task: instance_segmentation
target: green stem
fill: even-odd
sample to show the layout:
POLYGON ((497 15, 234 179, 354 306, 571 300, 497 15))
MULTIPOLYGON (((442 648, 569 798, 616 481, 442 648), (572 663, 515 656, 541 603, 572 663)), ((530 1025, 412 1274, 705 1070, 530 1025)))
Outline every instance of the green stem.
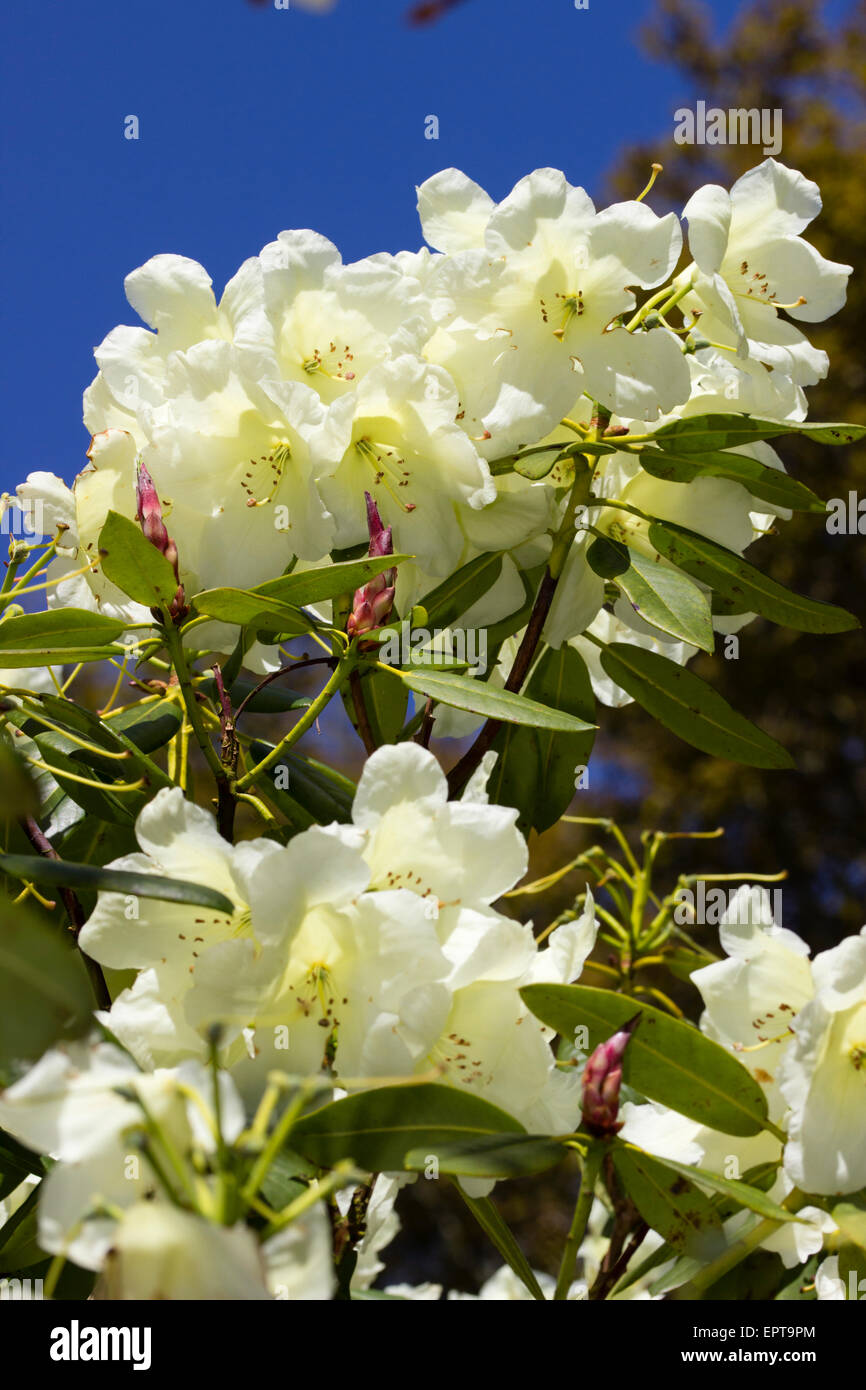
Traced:
POLYGON ((574 1278, 579 1249, 584 1237, 591 1210, 595 1189, 606 1148, 604 1141, 594 1141, 589 1148, 584 1162, 579 1193, 571 1226, 562 1257, 553 1301, 565 1301, 574 1278))
POLYGON ((244 791, 262 774, 270 769, 288 749, 292 747, 315 722, 332 698, 355 669, 358 656, 351 650, 339 663, 327 682, 320 692, 290 731, 262 760, 237 781, 235 787, 236 791, 244 791))
POLYGON ((163 628, 163 635, 168 652, 177 677, 187 715, 198 745, 219 785, 226 782, 225 771, 206 731, 199 706, 197 702, 190 671, 183 647, 182 636, 168 617, 163 628))

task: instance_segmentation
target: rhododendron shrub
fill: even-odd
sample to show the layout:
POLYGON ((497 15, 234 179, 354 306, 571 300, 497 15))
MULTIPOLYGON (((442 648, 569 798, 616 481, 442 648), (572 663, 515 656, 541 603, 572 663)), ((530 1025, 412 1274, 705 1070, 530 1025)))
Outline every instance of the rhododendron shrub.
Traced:
POLYGON ((775 917, 767 891, 742 885, 713 924, 685 900, 701 874, 664 882, 667 831, 647 831, 637 848, 612 821, 568 814, 588 794, 596 729, 618 735, 617 709, 632 701, 705 754, 774 772, 793 766, 789 753, 689 668, 760 616, 820 642, 857 625, 850 613, 767 579, 761 562, 795 510, 820 518, 826 504, 784 468, 785 435, 838 447, 864 436, 864 427, 808 420, 806 391, 829 370, 807 329, 843 308, 850 268, 824 259, 802 235, 822 206, 816 185, 770 158, 732 186, 698 188, 679 217, 656 215, 641 196, 600 210, 554 168, 529 173, 500 204, 458 170, 444 170, 417 190, 424 247, 348 263, 313 230, 285 230, 241 266, 218 300, 205 269, 182 255, 157 255, 125 280, 138 326, 117 326, 96 350, 97 373, 84 398, 88 462, 72 483, 34 469, 2 506, 15 523, 0 601, 0 753, 5 779, 0 1022, 0 1273, 39 1270, 47 1296, 240 1300, 361 1298, 440 1299, 439 1284, 387 1281, 401 1191, 430 1180, 455 1188, 504 1263, 471 1297, 498 1299, 702 1298, 755 1249, 778 1256, 778 1291, 804 1274, 819 1298, 847 1298, 866 1257, 866 944, 861 933, 816 956, 775 917), (581 1181, 557 1270, 534 1270, 497 1210, 496 1185, 562 1166, 581 1181), (594 824, 598 841, 543 879, 527 882, 530 839, 558 824, 562 843, 594 824), (573 887, 569 907, 538 931, 527 910, 562 881, 573 887), (689 1022, 666 975, 697 986, 705 1012, 689 1022))

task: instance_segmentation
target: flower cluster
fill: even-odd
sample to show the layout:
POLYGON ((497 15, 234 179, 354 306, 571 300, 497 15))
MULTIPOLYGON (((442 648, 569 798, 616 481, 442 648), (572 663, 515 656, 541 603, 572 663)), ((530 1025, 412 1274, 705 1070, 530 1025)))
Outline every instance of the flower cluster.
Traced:
MULTIPOLYGON (((58 601, 146 619, 99 570, 98 534, 108 509, 135 516, 137 461, 153 479, 178 555, 180 581, 188 595, 223 583, 229 557, 234 585, 248 589, 296 563, 302 568, 367 540, 364 493, 370 493, 399 553, 415 557, 397 573, 397 607, 405 613, 429 587, 485 551, 506 551, 506 564, 473 620, 495 622, 521 606, 524 576, 550 555, 551 534, 563 520, 575 460, 568 450, 599 421, 607 444, 595 471, 595 494, 616 506, 595 505, 579 519, 544 636, 553 647, 573 640, 590 665, 597 695, 613 704, 629 698, 599 668, 597 651, 582 634, 652 647, 684 662, 696 648, 647 623, 625 597, 606 608, 605 581, 586 559, 593 529, 655 554, 629 507, 697 531, 740 553, 788 509, 758 500, 725 476, 701 476, 688 487, 647 474, 630 444, 652 426, 712 411, 799 422, 807 414, 804 388, 826 375, 827 356, 811 346, 798 324, 819 322, 843 305, 849 268, 825 260, 799 235, 821 208, 818 189, 800 174, 769 158, 726 191, 712 184, 696 193, 685 209, 692 261, 672 279, 684 242, 676 215, 656 216, 640 198, 597 211, 589 196, 552 168, 534 171, 499 204, 458 170, 445 170, 417 190, 422 229, 431 250, 377 254, 347 265, 331 242, 311 231, 286 231, 243 265, 217 301, 204 268, 181 255, 158 255, 126 278, 127 297, 148 328, 118 326, 96 350, 99 373, 84 397, 85 422, 93 437, 89 463, 71 490, 51 475, 32 473, 18 497, 43 500, 50 522, 65 525, 52 571, 58 601), (514 457, 527 448, 547 460, 547 471, 513 472, 514 457), (634 289, 653 292, 638 309, 634 289)), ((738 451, 780 471, 782 461, 760 440, 738 451)), ((214 650, 232 650, 231 630, 216 623, 206 631, 214 650)), ((716 616, 716 630, 731 631, 749 618, 716 616)))

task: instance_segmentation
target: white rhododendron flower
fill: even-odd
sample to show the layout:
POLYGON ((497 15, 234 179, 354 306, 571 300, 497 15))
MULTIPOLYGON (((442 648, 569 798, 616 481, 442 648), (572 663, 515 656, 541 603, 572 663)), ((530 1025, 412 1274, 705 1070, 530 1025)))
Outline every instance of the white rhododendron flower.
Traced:
POLYGON ((270 1299, 262 1257, 255 1236, 246 1226, 222 1227, 165 1203, 137 1202, 125 1212, 112 1237, 112 1246, 106 1257, 102 1278, 95 1296, 111 1300, 156 1300, 261 1301, 270 1299))
POLYGON ((773 1097, 776 1114, 783 1106, 778 1092, 779 1068, 791 1042, 793 1021, 813 996, 814 989, 807 945, 795 933, 774 923, 768 892, 762 888, 739 887, 720 922, 719 937, 727 959, 693 971, 691 979, 700 992, 705 1006, 704 1024, 714 1037, 732 1050, 773 1097))
POLYGON ((361 833, 362 853, 370 868, 371 886, 381 889, 404 888, 433 901, 437 918, 463 906, 483 909, 514 886, 526 871, 528 859, 526 842, 516 827, 517 813, 511 808, 473 800, 449 801, 446 777, 434 754, 410 743, 378 749, 365 763, 353 805, 353 824, 361 833))
POLYGON ((323 435, 325 454, 341 456, 336 470, 324 470, 319 489, 335 520, 337 546, 352 546, 366 537, 366 524, 357 500, 368 490, 376 502, 384 523, 392 527, 395 549, 415 556, 427 572, 442 578, 459 564, 465 540, 457 523, 456 506, 478 509, 495 500, 496 490, 486 464, 457 422, 458 403, 456 390, 447 373, 413 355, 405 354, 382 364, 363 377, 356 391, 339 397, 331 407, 323 435))
POLYGON ((196 968, 208 946, 252 933, 247 892, 247 880, 279 849, 272 841, 252 840, 232 847, 219 834, 211 814, 187 800, 179 788, 164 788, 143 808, 135 827, 141 851, 113 861, 113 868, 208 884, 236 905, 232 918, 209 909, 139 897, 132 915, 125 895, 102 892, 80 935, 81 948, 105 966, 122 970, 132 968, 140 972, 134 985, 116 998, 110 1014, 112 1031, 143 1065, 153 1065, 157 1057, 169 1061, 204 1050, 201 1036, 191 1029, 183 1013, 184 998, 195 983, 196 968))
POLYGON ((815 1276, 815 1286, 817 1298, 822 1301, 829 1300, 838 1301, 845 1300, 847 1296, 844 1282, 839 1275, 839 1261, 838 1256, 832 1255, 826 1257, 818 1267, 815 1276))
MULTIPOLYGON (((133 1133, 141 1130, 145 1109, 176 1149, 184 1151, 194 1143, 206 1151, 214 1147, 214 1136, 200 1118, 201 1097, 212 1095, 211 1080, 195 1062, 177 1069, 140 1073, 132 1060, 113 1045, 80 1043, 47 1052, 22 1079, 0 1094, 0 1124, 26 1144, 57 1159, 44 1181, 39 1206, 39 1243, 48 1252, 65 1254, 86 1269, 100 1269, 115 1235, 118 1213, 159 1191, 159 1183, 145 1152, 134 1147, 133 1133)), ((237 1094, 227 1074, 220 1077, 223 1134, 230 1140, 243 1128, 243 1114, 237 1094)))
POLYGON ((805 1190, 820 1193, 850 1193, 866 1185, 866 991, 866 927, 859 935, 846 938, 837 946, 816 956, 813 963, 814 997, 805 1004, 792 1025, 795 1036, 783 1059, 780 1076, 781 1090, 790 1109, 785 1167, 793 1182, 805 1190))
POLYGON ((819 213, 822 206, 818 187, 799 173, 770 158, 738 179, 729 193, 718 185, 708 185, 695 192, 682 212, 689 225, 689 246, 696 265, 683 273, 683 282, 693 286, 683 305, 700 316, 698 335, 734 348, 801 386, 813 384, 827 374, 827 354, 815 350, 797 327, 779 316, 779 307, 798 322, 815 323, 827 318, 843 307, 851 267, 827 261, 799 235, 819 213))
POLYGON ((635 417, 653 418, 688 397, 688 371, 677 339, 664 328, 639 336, 609 325, 636 306, 630 286, 652 287, 663 283, 675 265, 682 241, 675 215, 659 218, 640 202, 617 204, 599 213, 583 189, 571 187, 559 170, 541 169, 521 180, 504 201, 493 209, 484 193, 454 169, 435 176, 419 189, 419 209, 427 241, 451 252, 437 266, 430 284, 437 330, 425 351, 457 380, 468 432, 480 440, 487 457, 497 457, 546 434, 571 404, 580 388, 615 411, 635 417))

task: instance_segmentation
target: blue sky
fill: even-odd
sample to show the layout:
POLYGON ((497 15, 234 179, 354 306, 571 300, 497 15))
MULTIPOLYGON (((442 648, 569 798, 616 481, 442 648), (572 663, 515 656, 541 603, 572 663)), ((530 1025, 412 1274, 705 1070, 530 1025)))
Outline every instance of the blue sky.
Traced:
MULTIPOLYGON (((240 262, 288 226, 312 226, 338 243, 347 261, 377 250, 418 246, 413 186, 441 167, 457 164, 501 198, 518 178, 539 164, 563 167, 571 180, 599 193, 604 172, 621 146, 654 130, 670 141, 675 108, 685 93, 677 75, 646 61, 635 38, 653 0, 590 0, 590 9, 577 11, 572 0, 470 0, 433 26, 410 28, 403 19, 410 0, 345 0, 327 17, 233 0, 76 0, 6 6, 0 98, 5 135, 1 172, 6 199, 2 252, 6 359, 0 487, 11 487, 32 469, 47 468, 71 480, 85 460, 80 394, 93 375, 92 349, 116 323, 138 321, 123 297, 123 276, 156 252, 178 252, 202 261, 220 290, 240 262), (439 116, 439 141, 424 139, 425 116, 439 116), (123 138, 127 115, 139 118, 139 140, 123 138)), ((714 0, 719 23, 728 21, 737 6, 714 0)))

